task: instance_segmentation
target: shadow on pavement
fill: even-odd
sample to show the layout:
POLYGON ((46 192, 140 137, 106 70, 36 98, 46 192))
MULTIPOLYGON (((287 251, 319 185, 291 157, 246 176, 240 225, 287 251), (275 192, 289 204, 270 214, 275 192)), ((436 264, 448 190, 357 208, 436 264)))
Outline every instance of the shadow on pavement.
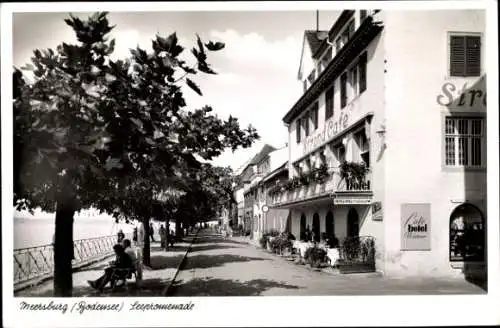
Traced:
POLYGON ((199 269, 215 267, 222 266, 228 263, 246 262, 253 261, 269 261, 270 259, 254 257, 250 257, 235 255, 226 254, 222 255, 197 255, 188 257, 186 262, 182 270, 199 269))
POLYGON ((169 246, 168 251, 165 251, 164 247, 156 246, 151 247, 151 252, 185 252, 188 250, 188 246, 179 246, 174 244, 174 246, 173 247, 169 246))
MULTIPOLYGON (((111 291, 109 284, 102 293, 99 292, 89 286, 78 286, 73 288, 73 297, 150 297, 155 296, 159 297, 163 295, 164 290, 169 280, 167 280, 156 278, 142 280, 139 287, 133 280, 128 282, 127 285, 115 287, 115 291, 111 291)), ((53 297, 53 290, 51 289, 43 292, 24 296, 21 297, 53 297)))
POLYGON ((241 282, 236 280, 218 279, 209 278, 203 279, 198 278, 186 282, 180 281, 173 286, 171 292, 171 296, 248 296, 257 296, 270 288, 299 289, 301 287, 264 279, 256 279, 245 282, 241 282))
POLYGON ((235 241, 236 240, 227 239, 221 238, 223 237, 214 237, 210 238, 202 237, 195 242, 195 245, 200 244, 208 244, 219 243, 228 244, 243 245, 247 245, 247 243, 235 241))
POLYGON ((177 268, 180 262, 183 258, 185 254, 181 254, 183 255, 171 256, 155 255, 151 256, 151 269, 154 270, 173 269, 177 268))
POLYGON ((236 247, 234 246, 229 246, 217 244, 209 244, 198 246, 196 243, 192 248, 190 252, 190 253, 206 251, 214 250, 227 249, 233 249, 236 247))

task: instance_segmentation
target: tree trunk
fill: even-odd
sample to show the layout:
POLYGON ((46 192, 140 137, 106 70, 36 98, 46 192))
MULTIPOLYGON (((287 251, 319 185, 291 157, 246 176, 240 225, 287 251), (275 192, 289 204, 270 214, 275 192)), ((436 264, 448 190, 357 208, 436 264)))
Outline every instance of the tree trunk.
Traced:
POLYGON ((150 251, 150 233, 149 222, 149 218, 143 218, 142 222, 144 231, 143 252, 143 262, 144 266, 146 266, 150 267, 151 262, 150 251))
POLYGON ((75 211, 74 200, 69 197, 61 197, 57 204, 55 220, 54 256, 54 296, 59 297, 72 297, 72 260, 74 256, 73 229, 73 218, 75 211))

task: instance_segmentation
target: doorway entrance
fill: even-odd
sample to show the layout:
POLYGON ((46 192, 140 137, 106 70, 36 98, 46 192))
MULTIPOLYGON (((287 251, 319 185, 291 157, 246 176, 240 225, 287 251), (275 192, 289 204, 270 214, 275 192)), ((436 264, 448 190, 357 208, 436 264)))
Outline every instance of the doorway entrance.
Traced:
POLYGON ((348 213, 347 220, 347 237, 359 237, 359 217, 358 213, 355 208, 351 208, 348 213))

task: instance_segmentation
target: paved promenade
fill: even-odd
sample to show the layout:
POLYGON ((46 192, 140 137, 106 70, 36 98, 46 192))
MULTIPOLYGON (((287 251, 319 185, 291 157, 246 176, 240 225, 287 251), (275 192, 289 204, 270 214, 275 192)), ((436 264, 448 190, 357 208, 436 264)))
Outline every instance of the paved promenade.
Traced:
MULTIPOLYGON (((73 274, 73 297, 107 297, 139 296, 150 297, 163 296, 163 291, 171 282, 177 271, 177 269, 185 255, 191 243, 193 236, 189 236, 185 238, 185 242, 178 243, 167 252, 159 248, 161 243, 157 242, 151 244, 151 268, 143 268, 143 278, 139 285, 136 285, 135 279, 128 280, 127 286, 123 287, 116 287, 112 293, 108 286, 103 293, 96 291, 88 285, 87 280, 94 280, 103 274, 103 270, 114 257, 111 257, 87 267, 79 270, 73 274)), ((53 280, 49 280, 37 286, 20 291, 14 296, 27 297, 53 297, 53 280)))
POLYGON ((171 289, 169 294, 173 296, 231 296, 282 295, 298 296, 335 295, 427 295, 450 294, 485 294, 482 289, 459 278, 442 279, 424 278, 392 278, 384 277, 378 274, 359 274, 343 275, 311 270, 302 265, 298 265, 247 243, 244 238, 239 237, 231 238, 225 238, 206 232, 201 232, 186 260, 171 289))

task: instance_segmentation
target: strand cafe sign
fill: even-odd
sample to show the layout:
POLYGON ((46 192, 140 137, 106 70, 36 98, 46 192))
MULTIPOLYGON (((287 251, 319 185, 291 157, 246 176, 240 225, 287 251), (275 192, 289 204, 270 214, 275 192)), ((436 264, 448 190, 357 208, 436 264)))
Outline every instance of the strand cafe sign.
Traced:
POLYGON ((306 138, 303 144, 303 155, 307 154, 333 138, 338 134, 348 127, 349 117, 345 109, 336 120, 335 116, 326 122, 323 129, 318 131, 312 135, 306 138))
POLYGON ((401 250, 430 250, 431 248, 430 211, 430 204, 401 204, 401 250))
POLYGON ((453 104, 457 107, 464 108, 473 108, 477 106, 486 108, 486 90, 484 90, 484 87, 475 87, 469 89, 467 83, 464 83, 461 89, 459 90, 456 85, 450 82, 446 82, 448 83, 444 83, 441 89, 441 93, 437 97, 437 101, 439 105, 444 106, 449 106, 453 104))

